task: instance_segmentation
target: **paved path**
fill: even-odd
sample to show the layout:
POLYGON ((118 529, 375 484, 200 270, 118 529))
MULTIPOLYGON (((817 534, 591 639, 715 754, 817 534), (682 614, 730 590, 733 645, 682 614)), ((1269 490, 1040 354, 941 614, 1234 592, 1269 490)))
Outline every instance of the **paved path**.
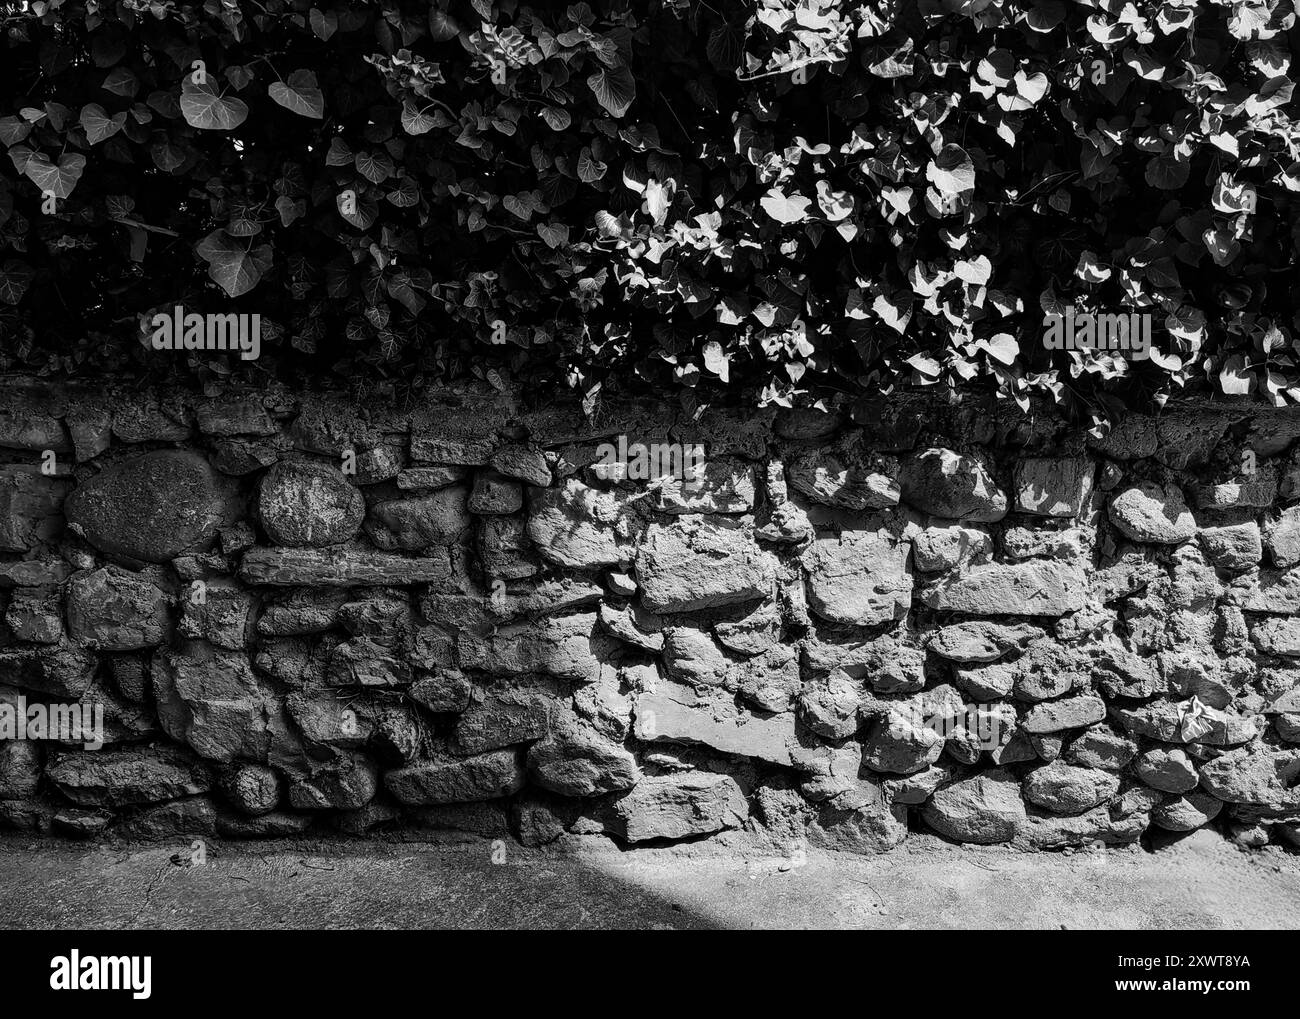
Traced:
POLYGON ((895 853, 868 858, 813 852, 804 863, 694 849, 621 852, 599 839, 567 854, 505 846, 503 862, 493 863, 492 844, 315 842, 307 844, 209 842, 205 864, 191 866, 189 845, 88 847, 11 838, 0 840, 0 926, 71 928, 455 928, 459 927, 662 928, 832 927, 837 928, 1294 928, 1300 925, 1300 858, 1275 847, 1255 854, 1240 851, 1209 832, 1150 853, 1137 849, 1094 853, 1026 855, 995 847, 962 848, 920 834, 895 853))

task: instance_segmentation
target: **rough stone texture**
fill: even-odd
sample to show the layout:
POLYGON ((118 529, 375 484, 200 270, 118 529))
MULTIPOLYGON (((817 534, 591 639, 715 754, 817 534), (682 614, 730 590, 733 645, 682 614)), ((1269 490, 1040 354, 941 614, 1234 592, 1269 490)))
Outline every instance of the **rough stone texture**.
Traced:
POLYGON ((1025 798, 1035 805, 1058 814, 1078 814, 1102 804, 1119 791, 1120 781, 1117 776, 1101 770, 1074 766, 1057 761, 1030 771, 1024 786, 1025 798))
POLYGON ((508 796, 522 788, 525 780, 525 772, 518 752, 513 749, 501 749, 466 758, 424 762, 387 772, 383 781, 389 792, 403 803, 414 805, 429 805, 475 801, 508 796))
POLYGON ((425 495, 383 502, 371 507, 365 526, 367 535, 377 547, 387 550, 418 551, 457 543, 463 540, 470 528, 467 491, 463 486, 448 486, 425 495))
POLYGON ((732 604, 768 596, 775 582, 776 563, 771 555, 758 548, 750 531, 743 526, 714 523, 695 517, 686 517, 670 526, 651 525, 636 558, 635 573, 645 607, 655 612, 684 612, 732 604))
POLYGON ((279 545, 294 547, 320 547, 345 543, 355 536, 365 516, 365 502, 359 490, 348 482, 337 465, 304 461, 276 463, 263 477, 259 487, 258 510, 261 523, 271 541, 279 545))
POLYGON ((349 587, 363 585, 447 584, 453 577, 452 559, 445 554, 426 558, 412 558, 382 553, 367 549, 348 547, 333 550, 284 549, 254 549, 242 556, 239 577, 248 584, 280 586, 316 585, 349 587))
POLYGON ((1041 560, 1028 560, 1015 563, 994 563, 973 567, 957 577, 936 582, 922 589, 918 595, 923 604, 936 609, 977 614, 998 614, 1028 616, 1059 616, 1082 609, 1087 597, 1086 580, 1082 567, 1076 563, 1041 560))
POLYGON ((1008 504, 1006 496, 984 466, 977 459, 935 446, 911 457, 903 462, 899 480, 902 500, 921 511, 941 518, 974 522, 996 522, 1007 514, 1008 504))
POLYGON ((1001 624, 989 621, 975 621, 948 625, 932 633, 926 643, 927 648, 942 657, 959 663, 984 663, 996 661, 1014 652, 1022 650, 1032 641, 1043 636, 1043 631, 1029 624, 1001 624))
POLYGON ((1079 457, 1069 458, 1030 458, 1019 460, 1016 465, 1014 485, 1017 511, 1050 517, 1077 517, 1086 505, 1092 490, 1094 465, 1090 459, 1079 457))
POLYGON ((730 776, 704 773, 690 773, 682 775, 668 775, 645 778, 629 791, 619 796, 612 807, 610 819, 605 822, 606 830, 631 843, 660 839, 678 839, 716 832, 741 826, 748 816, 748 804, 737 783, 730 776))
POLYGON ((415 826, 536 844, 603 833, 623 842, 772 839, 865 854, 898 846, 921 821, 948 838, 1048 850, 1132 843, 1153 827, 1183 832, 1212 823, 1250 846, 1300 835, 1300 448, 1300 413, 1183 408, 1121 422, 1107 439, 1085 442, 1074 424, 991 404, 909 394, 817 415, 708 411, 694 422, 652 400, 608 401, 594 425, 566 401, 526 410, 513 395, 465 385, 420 394, 402 407, 275 388, 194 394, 83 387, 86 398, 29 384, 0 410, 0 700, 103 706, 104 750, 34 741, 0 743, 0 827, 68 835, 296 837, 333 828, 357 834, 415 826), (704 472, 698 480, 601 478, 598 445, 629 440, 702 443, 704 472), (72 453, 47 477, 31 455, 47 448, 72 453), (1239 475, 1248 447, 1259 469, 1239 475))
POLYGON ((911 605, 913 581, 908 568, 908 545, 883 532, 849 531, 834 537, 819 537, 810 546, 803 559, 808 578, 808 603, 813 612, 827 621, 867 626, 904 618, 911 605))
POLYGON ((724 753, 753 758, 787 766, 794 765, 799 749, 793 713, 755 713, 737 705, 733 696, 717 689, 700 691, 690 686, 659 679, 654 689, 641 694, 636 700, 634 733, 638 739, 652 742, 661 740, 702 745, 724 753))
POLYGON ((197 758, 173 749, 133 748, 56 754, 46 767, 46 775, 59 791, 74 803, 83 806, 118 806, 156 802, 205 792, 211 787, 211 778, 197 758))
POLYGON ((1154 747, 1142 754, 1135 762, 1135 771, 1144 782, 1154 788, 1168 793, 1179 794, 1188 792, 1198 785, 1199 777, 1193 762, 1182 749, 1174 748, 1154 747))
POLYGON ((227 488, 202 456, 190 450, 163 450, 124 461, 83 483, 65 500, 64 511, 68 525, 98 549, 110 555, 143 562, 162 563, 188 552, 204 551, 211 545, 219 527, 231 520, 236 512, 227 488))
POLYGON ((1162 486, 1151 482, 1143 482, 1114 495, 1109 506, 1110 519, 1122 534, 1135 541, 1163 544, 1178 544, 1192 538, 1197 532, 1196 520, 1186 505, 1182 492, 1176 487, 1171 485, 1162 486))
POLYGON ((1258 565, 1262 557, 1263 547, 1259 525, 1253 521, 1240 524, 1201 528, 1199 538, 1207 560, 1217 567, 1231 571, 1238 571, 1252 568, 1258 565))
POLYGON ((86 646, 108 651, 134 650, 159 645, 167 637, 170 627, 167 595, 146 577, 114 566, 74 574, 69 581, 67 591, 67 611, 70 637, 86 646))
POLYGON ((985 531, 956 524, 926 526, 913 540, 913 560, 916 570, 924 572, 938 572, 950 570, 971 561, 984 561, 989 558, 993 543, 990 535, 985 531))
POLYGON ((56 537, 63 528, 64 521, 60 511, 70 486, 66 478, 46 476, 31 464, 0 465, 0 552, 21 553, 40 548, 42 544, 56 537))
POLYGON ((954 782, 937 790, 921 813, 928 825, 941 834, 956 841, 980 844, 993 844, 1011 841, 1026 821, 1024 803, 1021 798, 1019 781, 1002 769, 995 769, 983 774, 954 782))

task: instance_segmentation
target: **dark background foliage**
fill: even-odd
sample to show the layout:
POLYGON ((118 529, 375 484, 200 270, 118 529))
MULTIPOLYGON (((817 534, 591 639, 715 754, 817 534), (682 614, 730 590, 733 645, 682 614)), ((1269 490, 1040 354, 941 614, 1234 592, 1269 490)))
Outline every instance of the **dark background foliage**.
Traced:
POLYGON ((98 377, 106 372, 213 384, 227 377, 387 381, 400 389, 472 373, 497 385, 516 377, 543 394, 573 388, 592 405, 613 388, 678 394, 688 407, 720 400, 791 405, 912 386, 988 386, 1023 405, 1045 393, 1085 416, 1198 389, 1300 402, 1295 290, 1300 143, 1291 83, 1295 16, 1288 0, 915 0, 854 5, 818 0, 647 0, 534 7, 506 0, 334 3, 329 0, 5 4, 0 127, 0 370, 98 377), (260 312, 264 354, 254 363, 221 353, 158 353, 147 348, 147 317, 178 302, 190 310, 260 312), (1149 311, 1155 320, 1151 360, 1043 348, 1042 315, 1065 308, 1149 311))

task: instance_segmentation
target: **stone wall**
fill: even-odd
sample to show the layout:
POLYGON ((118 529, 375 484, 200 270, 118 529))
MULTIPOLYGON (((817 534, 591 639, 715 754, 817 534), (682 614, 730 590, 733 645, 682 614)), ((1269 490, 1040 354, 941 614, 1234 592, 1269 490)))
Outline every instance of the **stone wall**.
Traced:
POLYGON ((1049 414, 919 397, 816 412, 706 413, 694 421, 652 404, 606 405, 593 425, 569 402, 535 408, 496 390, 438 390, 411 407, 275 391, 192 395, 136 389, 74 389, 9 379, 0 393, 0 704, 103 705, 104 747, 35 739, 0 742, 0 822, 15 828, 64 834, 290 836, 310 830, 451 829, 539 845, 576 832, 639 844, 707 837, 880 852, 927 828, 955 840, 1046 848, 1135 841, 1152 825, 1177 832, 1208 824, 1249 845, 1300 836, 1300 455, 1300 416, 1267 410, 1189 407, 1127 420, 1100 442, 1049 414), (631 443, 704 444, 701 482, 602 480, 596 444, 623 435, 631 443))

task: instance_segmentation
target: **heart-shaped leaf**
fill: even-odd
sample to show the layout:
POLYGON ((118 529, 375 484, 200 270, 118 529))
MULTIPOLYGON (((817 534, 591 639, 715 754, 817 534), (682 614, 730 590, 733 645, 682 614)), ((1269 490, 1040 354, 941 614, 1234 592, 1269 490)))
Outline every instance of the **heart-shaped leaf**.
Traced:
POLYGON ((54 165, 44 153, 36 152, 27 160, 23 172, 44 194, 48 193, 61 200, 66 199, 70 196, 82 174, 86 163, 85 157, 78 154, 66 154, 60 158, 58 165, 54 165))
POLYGON ((110 71, 106 76, 100 88, 123 97, 130 98, 135 96, 139 88, 139 82, 135 75, 128 67, 117 67, 110 71))
POLYGON ((191 127, 204 130, 232 130, 244 122, 248 114, 248 106, 237 98, 222 96, 216 92, 210 80, 201 84, 195 83, 188 75, 184 80, 179 104, 183 117, 191 127))
POLYGON ((272 262, 273 250, 269 244, 248 248, 238 241, 229 237, 224 230, 218 229, 209 234, 198 243, 195 252, 208 263, 209 277, 231 297, 237 297, 253 289, 260 281, 272 262))
POLYGON ((760 205, 771 218, 783 224, 797 223, 804 219, 811 204, 809 199, 800 195, 787 196, 777 188, 772 188, 760 201, 760 205))
POLYGON ((355 165, 359 173, 370 182, 376 184, 381 183, 393 175, 395 167, 391 159, 383 152, 374 153, 367 151, 356 154, 355 165))
POLYGON ((953 198, 974 190, 975 182, 975 170, 973 162, 965 150, 956 144, 947 144, 927 165, 926 176, 943 198, 953 198))
POLYGON ((587 84, 602 107, 614 117, 622 117, 635 99, 635 81, 629 69, 620 65, 612 68, 604 68, 587 78, 587 84))
POLYGON ((88 104, 81 110, 80 123, 86 133, 87 140, 92 146, 111 137, 121 130, 125 123, 127 115, 124 111, 109 117, 103 107, 97 104, 88 104))
POLYGON ((317 119, 324 119, 324 95, 318 85, 316 76, 312 71, 300 69, 291 73, 286 81, 277 81, 270 84, 267 92, 275 102, 287 109, 302 116, 317 119))
POLYGON ((28 290, 34 274, 31 268, 21 261, 9 259, 0 268, 0 302, 10 305, 17 305, 28 290))

